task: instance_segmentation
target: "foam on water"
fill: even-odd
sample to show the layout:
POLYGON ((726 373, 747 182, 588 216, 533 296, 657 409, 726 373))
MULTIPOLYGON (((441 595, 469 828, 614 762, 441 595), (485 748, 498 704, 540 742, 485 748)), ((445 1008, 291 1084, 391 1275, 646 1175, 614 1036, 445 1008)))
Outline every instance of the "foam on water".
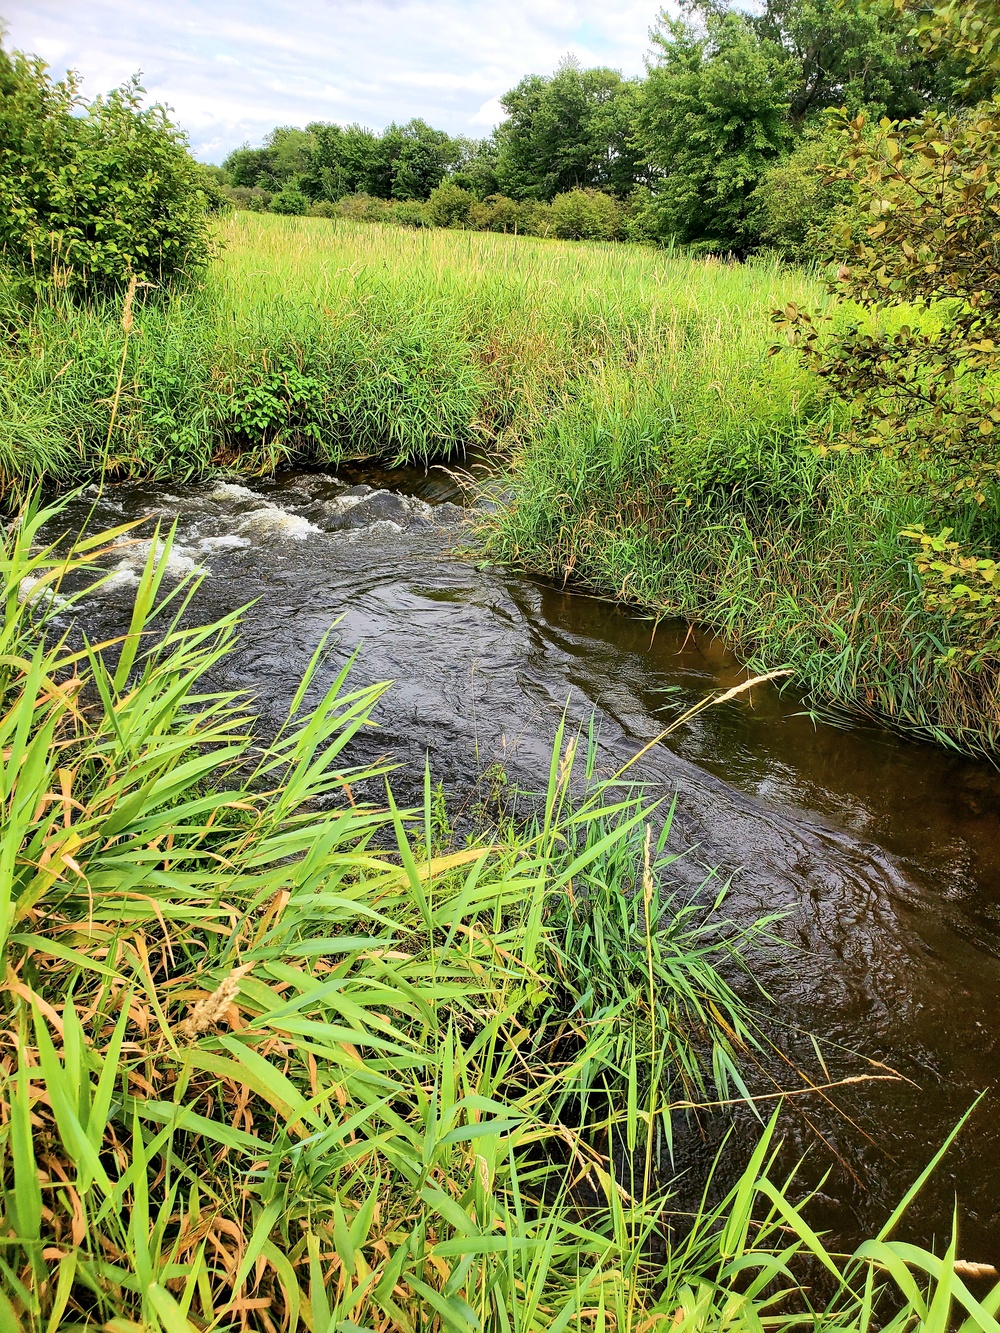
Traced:
POLYGON ((68 599, 40 580, 28 575, 20 581, 18 592, 18 602, 22 604, 39 602, 54 607, 60 607, 66 605, 68 599))
POLYGON ((243 533, 251 533, 263 538, 272 538, 276 536, 297 541, 305 541, 310 535, 320 533, 321 529, 303 517, 269 505, 246 516, 238 525, 238 532, 243 533))
MULTIPOLYGON (((116 572, 126 573, 130 571, 134 573, 144 568, 154 544, 153 539, 146 540, 125 538, 119 538, 113 545, 123 549, 123 556, 115 568, 116 572)), ((194 558, 182 544, 174 543, 166 557, 164 573, 169 577, 177 579, 195 573, 202 573, 206 574, 210 572, 194 558)), ((155 540, 155 560, 161 563, 166 552, 166 545, 162 540, 155 540)))
POLYGON ((198 550, 206 552, 221 550, 231 550, 248 548, 251 544, 250 540, 235 533, 204 537, 198 542, 198 550))

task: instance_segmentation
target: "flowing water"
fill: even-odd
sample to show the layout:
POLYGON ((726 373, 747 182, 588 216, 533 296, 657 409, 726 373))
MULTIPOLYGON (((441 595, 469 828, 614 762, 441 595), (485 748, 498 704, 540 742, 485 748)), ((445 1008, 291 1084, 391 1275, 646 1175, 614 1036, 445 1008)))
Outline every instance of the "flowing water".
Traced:
MULTIPOLYGON (((816 1053, 802 1033, 817 1033, 831 1077, 852 1076, 883 1060, 911 1081, 856 1083, 830 1094, 836 1105, 810 1094, 785 1116, 786 1157, 808 1150, 807 1174, 817 1180, 832 1161, 815 1216, 849 1244, 876 1228, 980 1090, 987 1094, 908 1223, 910 1236, 927 1242, 949 1231, 956 1192, 961 1204, 962 1252, 970 1259, 1000 1263, 1000 1120, 995 1092, 1000 992, 1000 777, 992 767, 867 726, 816 725, 789 697, 758 687, 749 695, 706 711, 645 756, 635 770, 656 796, 677 796, 674 846, 691 848, 678 870, 696 885, 710 868, 733 882, 726 909, 737 921, 783 910, 779 933, 791 944, 759 962, 780 1039, 820 1078, 816 1053)), ((403 763, 393 785, 401 800, 417 799, 426 758, 460 811, 502 767, 511 781, 536 790, 545 783, 553 734, 563 709, 582 724, 597 713, 602 767, 612 773, 685 705, 747 676, 716 639, 680 624, 653 625, 612 604, 567 592, 460 554, 472 542, 456 485, 446 474, 369 471, 338 476, 292 472, 269 482, 113 489, 97 502, 89 524, 107 526, 150 513, 179 523, 172 573, 200 567, 207 573, 194 605, 205 619, 251 602, 239 649, 226 665, 224 684, 251 690, 266 726, 278 722, 322 634, 338 620, 324 681, 360 646, 354 678, 395 682, 376 711, 380 726, 355 749, 358 763, 384 753, 403 763)), ((85 612, 91 636, 120 629, 146 549, 123 545, 114 576, 85 612)), ((70 514, 70 523, 89 517, 83 503, 70 514)))

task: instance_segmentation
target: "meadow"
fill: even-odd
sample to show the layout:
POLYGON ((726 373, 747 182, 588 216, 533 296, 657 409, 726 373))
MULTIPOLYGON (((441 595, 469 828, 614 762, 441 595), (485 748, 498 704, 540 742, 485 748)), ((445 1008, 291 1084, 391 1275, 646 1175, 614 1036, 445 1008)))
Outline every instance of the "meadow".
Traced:
POLYGON ((110 477, 196 475, 213 466, 230 465, 252 473, 293 457, 327 463, 371 453, 407 461, 460 457, 470 446, 501 454, 517 448, 568 397, 616 372, 646 374, 676 358, 692 339, 705 347, 704 372, 724 381, 742 361, 755 361, 766 345, 766 309, 783 294, 818 296, 816 286, 769 265, 743 267, 674 259, 638 246, 587 245, 445 230, 421 231, 371 224, 273 217, 237 212, 219 220, 217 261, 197 291, 138 290, 132 300, 69 301, 47 289, 28 312, 8 277, 0 310, 6 332, 0 483, 9 497, 43 476, 66 482, 103 472, 110 477))

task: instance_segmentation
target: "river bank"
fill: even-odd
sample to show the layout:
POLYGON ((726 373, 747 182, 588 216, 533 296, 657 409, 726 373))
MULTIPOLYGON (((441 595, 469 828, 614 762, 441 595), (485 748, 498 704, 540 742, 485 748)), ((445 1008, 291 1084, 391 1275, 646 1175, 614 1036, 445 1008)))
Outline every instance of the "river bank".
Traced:
POLYGON ((364 455, 398 463, 463 458, 470 449, 510 476, 509 501, 490 520, 489 548, 497 559, 637 605, 658 617, 678 616, 716 631, 756 670, 791 666, 796 690, 819 709, 842 708, 968 752, 992 751, 1000 728, 1000 675, 991 656, 976 664, 948 647, 964 640, 960 623, 926 603, 905 530, 928 519, 925 502, 902 482, 889 461, 815 453, 811 440, 837 413, 791 355, 772 356, 771 310, 788 302, 822 305, 819 284, 772 263, 726 264, 663 255, 648 250, 441 231, 435 233, 238 214, 220 223, 220 255, 201 289, 178 293, 139 292, 126 313, 120 301, 80 305, 56 296, 25 307, 6 286, 0 477, 8 506, 37 481, 65 486, 99 477, 185 481, 226 466, 248 477, 294 462, 327 466, 364 455))
MULTIPOLYGON (((814 1081, 821 1081, 813 1038, 834 1078, 862 1076, 879 1060, 913 1081, 854 1084, 781 1120, 788 1167, 804 1152, 817 1176, 834 1171, 811 1215, 850 1249, 878 1226, 991 1078, 997 1060, 990 1013, 999 980, 1000 780, 993 767, 868 726, 817 726, 794 699, 766 685, 698 716, 627 769, 652 801, 674 807, 668 852, 682 854, 663 874, 683 897, 729 889, 716 919, 746 930, 773 914, 783 947, 753 951, 748 999, 785 1052, 814 1081)), ((331 623, 336 627, 308 704, 351 663, 351 678, 366 687, 393 680, 349 750, 351 763, 396 766, 390 778, 400 804, 422 805, 428 763, 444 837, 460 848, 487 824, 531 817, 530 793, 544 790, 550 773, 551 741, 564 715, 573 734, 595 734, 593 773, 606 781, 684 710, 747 679, 745 670, 720 640, 677 623, 654 625, 624 608, 461 555, 473 539, 476 515, 462 509, 463 488, 445 471, 352 468, 342 476, 296 470, 257 483, 226 481, 180 488, 131 486, 107 490, 89 521, 101 527, 151 514, 178 527, 172 552, 172 578, 200 567, 206 574, 190 616, 209 621, 251 604, 237 643, 212 675, 217 688, 249 690, 266 733, 280 730, 294 687, 331 623)), ((1000 1260, 1000 1230, 983 1177, 996 1152, 988 1115, 979 1115, 969 1141, 911 1211, 908 1235, 930 1245, 947 1225, 954 1191, 965 1201, 962 1238, 981 1257, 1000 1260)), ((111 585, 90 603, 85 624, 92 638, 112 638, 127 625, 145 547, 116 556, 111 585)), ((744 1072, 757 1093, 772 1091, 771 1074, 744 1072)), ((739 1153, 749 1154, 759 1126, 743 1123, 739 1153)), ((94 500, 71 509, 68 521, 82 524, 94 500)), ((356 790, 377 801, 380 785, 360 782, 356 790)))

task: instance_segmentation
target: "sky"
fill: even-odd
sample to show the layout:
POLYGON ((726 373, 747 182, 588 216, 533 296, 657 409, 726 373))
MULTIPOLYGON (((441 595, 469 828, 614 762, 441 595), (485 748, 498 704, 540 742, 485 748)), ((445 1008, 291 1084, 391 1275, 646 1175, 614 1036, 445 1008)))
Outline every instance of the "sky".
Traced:
POLYGON ((483 137, 504 117, 498 98, 528 73, 549 74, 566 54, 573 53, 585 65, 608 65, 630 75, 642 73, 659 0, 0 0, 0 17, 8 29, 8 44, 41 56, 59 77, 70 67, 81 73, 85 96, 105 92, 140 70, 149 100, 170 104, 200 160, 216 162, 245 141, 255 145, 276 124, 304 125, 311 120, 359 122, 377 129, 418 116, 449 133, 483 137))

